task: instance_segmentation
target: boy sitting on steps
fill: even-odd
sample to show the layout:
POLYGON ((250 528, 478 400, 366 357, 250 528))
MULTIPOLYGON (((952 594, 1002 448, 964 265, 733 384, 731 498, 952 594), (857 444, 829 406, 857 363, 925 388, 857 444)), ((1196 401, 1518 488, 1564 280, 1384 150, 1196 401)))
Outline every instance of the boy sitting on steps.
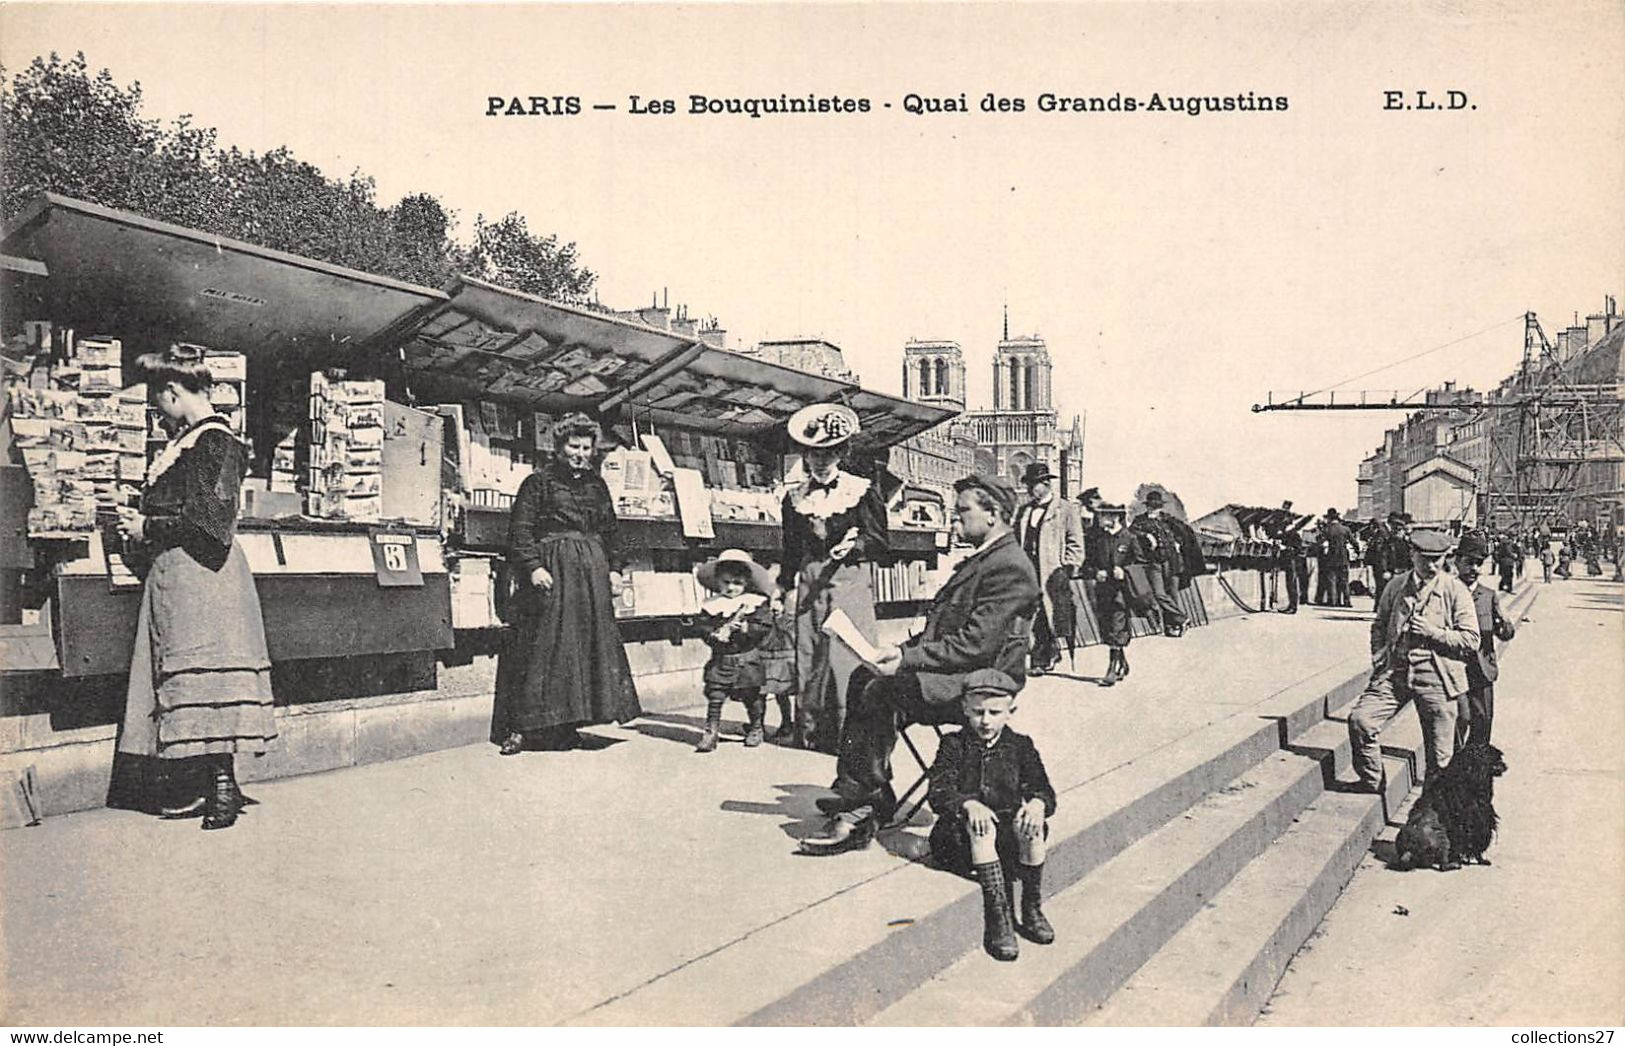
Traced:
POLYGON ((966 675, 962 697, 966 727, 943 738, 930 772, 929 801, 938 818, 930 836, 931 851, 939 867, 976 878, 982 885, 984 909, 984 947, 993 958, 1006 962, 1018 958, 1017 929, 1035 943, 1050 944, 1055 932, 1041 910, 1043 869, 1048 819, 1056 811, 1056 796, 1032 739, 1007 728, 1019 687, 1009 676, 995 669, 980 669, 966 675), (1012 894, 1015 881, 1022 883, 1020 925, 1014 924, 1012 894))

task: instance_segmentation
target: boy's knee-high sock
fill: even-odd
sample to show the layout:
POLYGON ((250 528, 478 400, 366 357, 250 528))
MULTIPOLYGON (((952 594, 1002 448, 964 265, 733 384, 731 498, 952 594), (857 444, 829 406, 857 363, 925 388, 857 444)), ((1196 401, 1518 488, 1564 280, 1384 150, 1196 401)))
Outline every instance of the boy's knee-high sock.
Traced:
POLYGON ((756 747, 762 744, 764 739, 764 726, 766 699, 761 693, 757 692, 747 696, 745 702, 747 713, 747 726, 744 742, 745 747, 756 747))
POLYGON ((1017 863, 1016 873, 1022 883, 1021 912, 1020 924, 1028 937, 1036 943, 1049 944, 1055 940, 1054 929, 1041 910, 1043 864, 1031 865, 1017 863))
POLYGON ((1001 961, 1012 961, 1018 957, 1019 947, 1014 930, 1014 920, 1002 863, 995 861, 974 866, 974 871, 982 889, 984 909, 984 948, 991 957, 1001 961))
POLYGON ((719 694, 707 694, 707 713, 704 731, 695 751, 702 753, 714 752, 717 747, 720 732, 722 711, 726 698, 719 694))

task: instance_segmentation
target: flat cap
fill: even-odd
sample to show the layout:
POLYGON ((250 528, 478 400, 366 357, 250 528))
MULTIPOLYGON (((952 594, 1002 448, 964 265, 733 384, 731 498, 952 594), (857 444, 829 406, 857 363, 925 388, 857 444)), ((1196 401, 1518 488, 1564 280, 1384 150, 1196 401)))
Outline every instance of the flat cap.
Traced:
POLYGON ((1435 529, 1420 528, 1409 534, 1409 542, 1414 550, 1430 556, 1438 556, 1448 554, 1453 546, 1453 541, 1446 532, 1435 529))
POLYGON ((993 694, 1007 696, 1016 694, 1021 688, 1010 676, 996 669, 985 668, 973 670, 965 676, 963 682, 963 694, 993 694))
POLYGON ((973 473, 955 482, 955 492, 973 489, 984 490, 999 507, 1004 518, 1008 520, 1014 512, 1016 505, 1016 496, 1012 487, 998 477, 991 477, 973 473))

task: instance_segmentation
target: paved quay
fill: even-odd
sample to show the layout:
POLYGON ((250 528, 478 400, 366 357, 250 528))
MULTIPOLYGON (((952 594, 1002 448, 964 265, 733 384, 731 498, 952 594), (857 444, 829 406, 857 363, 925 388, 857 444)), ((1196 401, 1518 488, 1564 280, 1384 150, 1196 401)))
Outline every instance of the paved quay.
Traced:
POLYGON ((1618 1026, 1625 1023, 1625 894, 1619 878, 1625 863, 1625 713, 1620 687, 1625 677, 1625 585, 1576 579, 1541 586, 1531 621, 1524 623, 1499 680, 1493 742, 1505 752, 1509 769, 1495 791, 1501 827, 1487 866, 1444 874, 1428 870, 1397 874, 1369 855, 1308 946, 1294 959, 1259 1024, 1271 1026, 1397 1024, 1473 1026, 1618 1026))
MULTIPOLYGON (((709 757, 691 752, 701 716, 681 713, 593 731, 601 749, 503 758, 483 745, 251 787, 262 802, 226 833, 99 809, 0 835, 0 880, 7 959, 4 1021, 19 1024, 695 1024, 773 1021, 763 1016, 876 949, 909 943, 941 912, 974 897, 975 885, 923 866, 925 818, 863 852, 822 860, 795 855, 795 840, 819 827, 812 803, 834 775, 829 757, 767 746, 746 751, 735 738, 709 757)), ((1054 829, 1063 838, 1135 796, 1169 766, 1200 762, 1362 671, 1369 613, 1309 608, 1296 616, 1262 615, 1220 621, 1177 640, 1139 639, 1130 649, 1134 675, 1111 690, 1093 684, 1107 657, 1102 648, 1079 651, 1077 670, 1031 681, 1014 725, 1037 738, 1061 798, 1054 829)), ((1512 664, 1535 674, 1554 627, 1532 627, 1512 664)), ((900 788, 916 775, 901 746, 894 759, 900 788)), ((858 1016, 874 1020, 884 999, 858 1016)), ((980 938, 953 943, 974 952, 980 938)))

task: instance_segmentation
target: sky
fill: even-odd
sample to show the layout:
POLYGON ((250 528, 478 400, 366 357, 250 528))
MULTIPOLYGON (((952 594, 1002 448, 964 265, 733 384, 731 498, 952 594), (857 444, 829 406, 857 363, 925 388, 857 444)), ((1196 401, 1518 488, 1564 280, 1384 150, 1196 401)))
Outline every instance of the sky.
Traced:
POLYGON ((1518 364, 1528 309, 1552 332, 1625 290, 1625 6, 1577 3, 938 5, 317 6, 7 5, 0 11, 0 63, 13 72, 41 53, 80 51, 122 83, 141 81, 150 117, 189 115, 230 144, 261 152, 281 145, 335 177, 358 169, 376 178, 382 203, 426 190, 471 221, 513 210, 579 248, 606 305, 636 307, 662 289, 697 317, 718 316, 734 342, 813 335, 839 344, 868 387, 898 393, 902 347, 909 338, 958 340, 968 361, 970 406, 991 406, 990 363, 1008 304, 1011 333, 1042 335, 1055 362, 1054 394, 1063 418, 1086 415, 1085 481, 1124 501, 1140 482, 1162 482, 1197 513, 1227 502, 1352 507, 1357 466, 1401 414, 1252 413, 1268 391, 1345 386, 1413 391, 1448 380, 1485 389, 1518 364), (1286 96, 1285 112, 1038 112, 1042 92, 1071 97, 1286 96), (779 97, 869 98, 871 112, 763 117, 688 114, 689 97, 779 97), (486 116, 490 96, 579 96, 586 111, 573 117, 486 116), (1462 110, 1384 109, 1386 90, 1441 99, 1453 88, 1469 99, 1462 110), (908 114, 905 97, 958 98, 972 111, 908 114), (630 96, 676 101, 674 115, 629 113, 630 96), (981 113, 987 93, 1026 101, 1023 113, 981 113), (1410 363, 1358 376, 1445 345, 1410 363))

